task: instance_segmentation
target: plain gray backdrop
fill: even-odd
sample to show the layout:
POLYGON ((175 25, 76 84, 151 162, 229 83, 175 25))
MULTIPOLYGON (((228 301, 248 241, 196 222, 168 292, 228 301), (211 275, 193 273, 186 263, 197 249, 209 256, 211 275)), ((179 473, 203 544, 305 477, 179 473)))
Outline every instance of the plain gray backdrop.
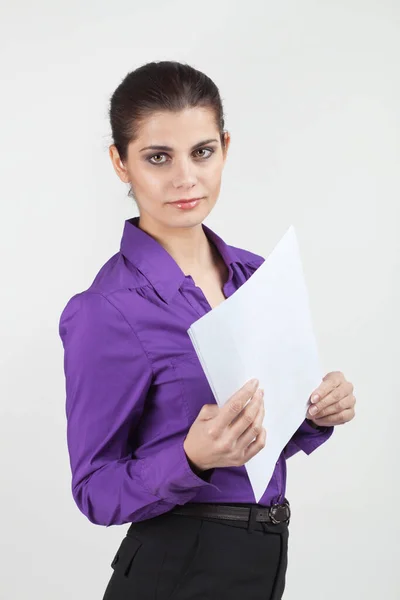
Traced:
POLYGON ((229 242, 266 256, 292 223, 298 236, 324 372, 340 369, 354 385, 358 411, 354 422, 338 428, 331 440, 309 457, 301 453, 288 461, 288 494, 293 510, 285 600, 395 600, 400 597, 399 558, 399 369, 400 243, 399 239, 400 147, 400 4, 394 0, 210 1, 103 2, 3 0, 0 7, 1 79, 1 306, 1 566, 0 597, 9 600, 100 600, 111 573, 110 563, 128 525, 105 528, 91 524, 79 511, 72 500, 66 438, 65 399, 62 344, 58 336, 58 317, 70 296, 87 288, 104 262, 119 249, 124 220, 137 214, 126 188, 114 174, 107 150, 111 141, 107 113, 109 97, 128 72, 151 60, 181 60, 207 73, 219 86, 226 110, 226 126, 233 136, 219 201, 206 223, 229 242))

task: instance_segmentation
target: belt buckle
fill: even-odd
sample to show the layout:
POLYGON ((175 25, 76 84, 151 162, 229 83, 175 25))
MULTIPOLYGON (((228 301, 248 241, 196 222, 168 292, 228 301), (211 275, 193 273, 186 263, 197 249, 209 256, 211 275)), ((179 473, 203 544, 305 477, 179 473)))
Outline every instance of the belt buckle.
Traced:
POLYGON ((272 523, 277 524, 284 522, 288 524, 289 524, 291 515, 291 512, 289 503, 287 501, 283 504, 275 504, 271 506, 269 512, 269 516, 272 522, 272 523), (287 509, 288 514, 287 518, 283 519, 278 519, 277 517, 280 511, 287 509))

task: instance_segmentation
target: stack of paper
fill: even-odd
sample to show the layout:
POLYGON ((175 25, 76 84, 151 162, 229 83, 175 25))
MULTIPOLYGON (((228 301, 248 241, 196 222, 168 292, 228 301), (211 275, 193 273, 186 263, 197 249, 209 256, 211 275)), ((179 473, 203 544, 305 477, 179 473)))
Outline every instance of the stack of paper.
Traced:
POLYGON ((234 294, 194 323, 188 332, 218 405, 222 405, 251 378, 259 379, 260 387, 264 389, 265 414, 264 425, 267 431, 266 446, 245 465, 254 492, 256 503, 260 500, 271 478, 280 453, 305 418, 311 393, 321 382, 322 374, 309 306, 308 295, 295 231, 292 225, 266 260, 257 270, 234 294))

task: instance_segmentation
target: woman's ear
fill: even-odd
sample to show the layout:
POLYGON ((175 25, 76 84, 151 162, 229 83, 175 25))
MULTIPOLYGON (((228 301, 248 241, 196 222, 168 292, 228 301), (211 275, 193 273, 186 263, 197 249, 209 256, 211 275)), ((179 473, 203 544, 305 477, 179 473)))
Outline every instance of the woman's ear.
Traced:
POLYGON ((109 148, 109 154, 115 171, 120 179, 125 183, 129 183, 129 175, 126 166, 120 158, 119 153, 115 145, 113 143, 109 148))
POLYGON ((226 160, 228 151, 230 144, 231 138, 230 133, 226 131, 225 133, 224 131, 224 147, 223 149, 224 161, 226 160))

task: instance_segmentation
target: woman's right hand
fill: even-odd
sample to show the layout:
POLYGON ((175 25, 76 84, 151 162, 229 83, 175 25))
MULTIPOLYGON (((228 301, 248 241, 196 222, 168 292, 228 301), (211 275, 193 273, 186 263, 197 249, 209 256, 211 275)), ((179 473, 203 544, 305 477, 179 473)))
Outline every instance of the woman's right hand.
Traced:
POLYGON ((242 466, 261 450, 265 446, 266 436, 266 431, 262 426, 265 414, 263 396, 263 390, 257 389, 259 382, 255 380, 251 380, 240 389, 221 408, 213 404, 207 404, 203 406, 187 435, 184 442, 184 449, 190 463, 198 470, 204 471, 217 467, 242 466))

